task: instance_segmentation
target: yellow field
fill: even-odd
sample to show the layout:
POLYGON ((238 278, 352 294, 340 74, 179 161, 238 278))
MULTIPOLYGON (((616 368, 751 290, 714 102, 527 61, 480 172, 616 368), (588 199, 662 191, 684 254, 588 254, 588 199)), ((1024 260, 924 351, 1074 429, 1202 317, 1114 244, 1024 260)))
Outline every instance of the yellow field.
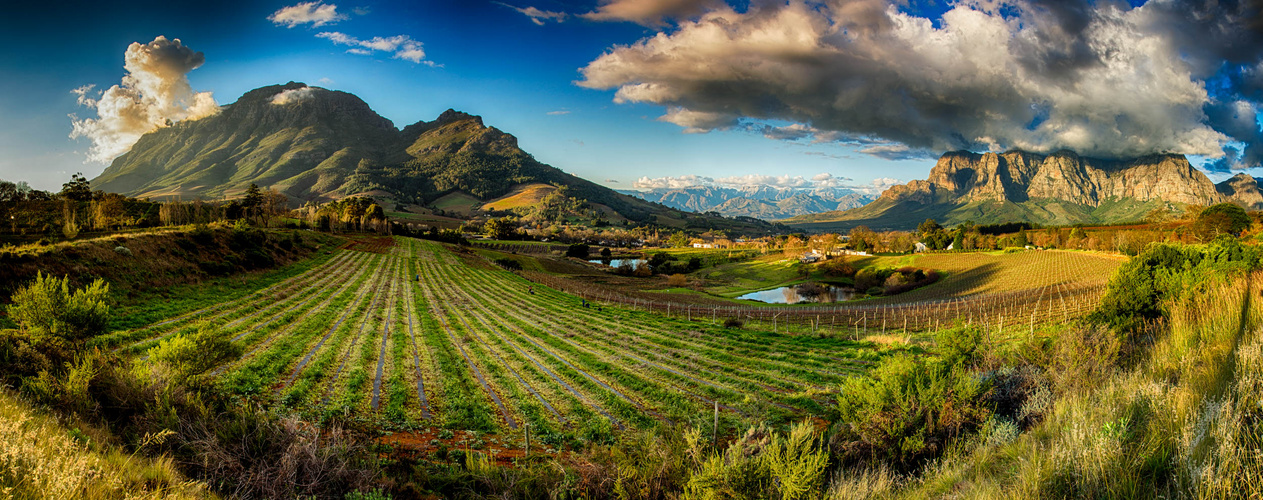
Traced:
POLYGON ((1091 287, 1104 285, 1119 266, 1125 262, 1127 257, 1078 251, 1031 250, 1007 254, 999 253, 953 253, 920 255, 904 257, 882 257, 860 258, 855 261, 858 266, 898 267, 909 266, 936 270, 947 275, 937 283, 892 297, 876 299, 868 302, 899 303, 956 298, 980 294, 989 294, 1035 290, 1050 286, 1091 287))
POLYGON ((488 202, 482 206, 482 210, 510 210, 516 208, 525 207, 537 204, 550 194, 556 191, 556 187, 547 184, 535 183, 533 184, 525 184, 516 186, 506 195, 488 202))

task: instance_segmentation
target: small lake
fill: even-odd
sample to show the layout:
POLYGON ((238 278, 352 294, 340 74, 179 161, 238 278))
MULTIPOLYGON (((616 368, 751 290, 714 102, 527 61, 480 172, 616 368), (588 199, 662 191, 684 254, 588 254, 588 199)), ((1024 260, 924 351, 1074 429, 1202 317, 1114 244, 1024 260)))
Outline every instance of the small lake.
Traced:
POLYGON ((737 297, 739 299, 753 300, 767 303, 786 304, 813 303, 830 303, 850 300, 856 293, 853 289, 815 283, 802 284, 754 292, 737 297))
POLYGON ((645 265, 647 261, 644 259, 610 259, 606 260, 602 259, 589 259, 588 262, 593 263, 604 264, 616 268, 620 267, 624 263, 626 263, 632 267, 632 269, 636 269, 643 265, 645 265))

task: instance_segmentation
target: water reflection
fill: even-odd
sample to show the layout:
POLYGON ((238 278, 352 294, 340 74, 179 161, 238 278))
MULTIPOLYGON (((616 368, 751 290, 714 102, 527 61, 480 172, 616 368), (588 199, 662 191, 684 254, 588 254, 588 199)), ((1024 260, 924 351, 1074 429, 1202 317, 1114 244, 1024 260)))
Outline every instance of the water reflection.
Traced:
POLYGON ((768 303, 788 304, 811 303, 825 303, 840 302, 849 300, 856 294, 853 289, 816 283, 804 283, 802 284, 748 293, 736 298, 758 301, 768 303))
POLYGON ((617 268, 626 263, 634 270, 641 266, 646 264, 646 259, 589 259, 588 262, 593 263, 598 263, 617 268))

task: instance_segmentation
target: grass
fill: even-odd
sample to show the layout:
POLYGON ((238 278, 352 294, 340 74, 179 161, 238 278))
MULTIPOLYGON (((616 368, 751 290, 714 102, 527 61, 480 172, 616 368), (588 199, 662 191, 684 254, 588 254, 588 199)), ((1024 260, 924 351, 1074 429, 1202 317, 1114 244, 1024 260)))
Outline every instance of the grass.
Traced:
MULTIPOLYGON (((1263 460, 1263 429, 1258 402, 1263 393, 1263 308, 1256 291, 1263 278, 1257 273, 1250 279, 1238 279, 1212 288, 1206 293, 1172 305, 1171 329, 1134 368, 1109 371, 1056 400, 1044 423, 1014 439, 959 451, 928 472, 922 481, 900 493, 907 498, 952 497, 992 498, 1041 497, 1135 498, 1140 497, 1223 498, 1256 498, 1263 494, 1263 460)), ((1078 350, 1068 356, 1083 357, 1087 350, 1078 350)))
POLYGON ((482 206, 482 210, 510 210, 529 206, 537 204, 550 194, 555 192, 557 188, 548 184, 534 183, 515 186, 508 194, 490 201, 482 206))
POLYGON ((204 486, 185 479, 168 457, 150 458, 126 453, 109 444, 109 434, 82 424, 72 428, 62 425, 59 420, 34 409, 6 389, 0 389, 0 496, 16 499, 59 498, 100 499, 215 498, 204 486))

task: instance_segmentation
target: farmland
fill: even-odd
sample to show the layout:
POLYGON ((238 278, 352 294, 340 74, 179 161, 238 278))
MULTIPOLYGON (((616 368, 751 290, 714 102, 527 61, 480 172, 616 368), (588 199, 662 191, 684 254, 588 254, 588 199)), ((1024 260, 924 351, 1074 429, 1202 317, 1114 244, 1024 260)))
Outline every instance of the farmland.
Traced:
POLYGON ((591 301, 535 283, 491 265, 475 254, 457 253, 431 241, 379 239, 348 246, 307 271, 251 293, 129 331, 116 332, 99 340, 99 344, 142 357, 160 341, 210 325, 228 333, 245 355, 212 371, 231 393, 315 418, 338 417, 398 431, 426 426, 491 433, 518 440, 526 427, 551 447, 575 440, 603 441, 622 430, 652 427, 661 422, 690 422, 717 410, 725 426, 751 415, 784 422, 808 416, 825 416, 831 395, 841 383, 883 357, 871 344, 830 337, 795 336, 743 329, 726 329, 721 325, 591 301))

